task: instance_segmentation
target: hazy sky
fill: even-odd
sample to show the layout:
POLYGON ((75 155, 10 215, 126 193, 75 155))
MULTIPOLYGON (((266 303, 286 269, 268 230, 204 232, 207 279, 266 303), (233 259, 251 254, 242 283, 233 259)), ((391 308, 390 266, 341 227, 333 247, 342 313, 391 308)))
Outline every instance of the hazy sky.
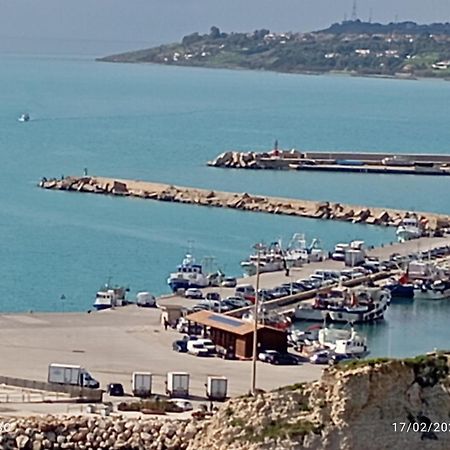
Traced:
MULTIPOLYGON (((206 32, 212 24, 226 30, 247 31, 262 27, 277 31, 304 31, 327 27, 331 23, 341 21, 346 13, 350 17, 354 0, 0 0, 0 51, 30 50, 46 52, 55 49, 71 51, 79 48, 85 52, 89 46, 94 52, 120 50, 176 40, 184 35, 194 31, 206 32), (82 44, 80 40, 93 42, 82 44)), ((359 18, 367 20, 371 10, 373 20, 384 22, 394 21, 396 16, 401 20, 412 20, 424 23, 436 21, 450 21, 450 0, 357 0, 357 10, 359 18)))

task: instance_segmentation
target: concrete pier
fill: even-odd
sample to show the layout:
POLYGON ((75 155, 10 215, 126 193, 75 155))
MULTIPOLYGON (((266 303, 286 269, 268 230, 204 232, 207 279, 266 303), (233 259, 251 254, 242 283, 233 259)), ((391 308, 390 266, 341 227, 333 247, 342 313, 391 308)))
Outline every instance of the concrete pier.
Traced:
POLYGON ((306 171, 351 172, 381 174, 430 175, 450 176, 450 154, 405 154, 354 152, 316 152, 293 150, 288 151, 276 149, 268 152, 250 152, 230 151, 224 152, 208 163, 212 167, 244 169, 295 170, 306 171))
MULTIPOLYGON (((354 205, 324 201, 320 202, 307 200, 256 195, 245 193, 237 193, 171 185, 144 181, 84 176, 86 177, 69 177, 62 179, 44 179, 39 183, 40 187, 45 189, 120 196, 127 196, 161 201, 192 204, 203 206, 229 208, 245 211, 260 212, 317 219, 325 219, 384 226, 398 226, 402 219, 412 214, 405 210, 354 205)), ((427 221, 429 231, 450 228, 450 216, 442 214, 423 212, 415 212, 419 219, 427 221)))

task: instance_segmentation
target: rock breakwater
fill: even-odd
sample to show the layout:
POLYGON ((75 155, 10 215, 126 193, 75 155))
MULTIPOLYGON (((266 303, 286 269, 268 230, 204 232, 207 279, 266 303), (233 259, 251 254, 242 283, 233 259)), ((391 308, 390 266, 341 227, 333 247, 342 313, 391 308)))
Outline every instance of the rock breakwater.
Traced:
MULTIPOLYGON (((241 210, 328 220, 335 220, 374 225, 389 226, 398 226, 402 219, 411 215, 409 211, 351 205, 325 201, 319 202, 297 199, 275 197, 193 188, 141 181, 117 179, 101 177, 69 177, 62 179, 42 179, 38 186, 45 189, 119 196, 128 196, 161 201, 199 205, 203 206, 228 208, 241 210)), ((419 219, 427 223, 427 227, 431 231, 450 227, 450 216, 423 212, 415 213, 419 219)))

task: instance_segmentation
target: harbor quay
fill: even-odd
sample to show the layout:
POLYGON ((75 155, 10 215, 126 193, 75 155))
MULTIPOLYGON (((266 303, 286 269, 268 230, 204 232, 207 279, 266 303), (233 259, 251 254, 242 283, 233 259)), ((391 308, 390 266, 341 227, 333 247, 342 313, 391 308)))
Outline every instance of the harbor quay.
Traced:
POLYGON ((219 155, 214 160, 207 162, 210 167, 241 169, 250 169, 314 171, 370 173, 376 174, 433 175, 450 176, 450 158, 448 154, 413 154, 403 153, 399 154, 387 153, 355 152, 327 152, 291 150, 280 150, 275 143, 275 148, 267 152, 255 152, 227 151, 219 155))
MULTIPOLYGON (((172 351, 172 341, 181 338, 181 334, 171 329, 165 330, 161 323, 160 310, 156 308, 139 308, 133 304, 124 307, 89 313, 29 313, 0 315, 0 375, 40 381, 47 381, 48 364, 55 363, 81 365, 100 381, 101 388, 105 388, 108 383, 122 383, 127 394, 131 392, 131 380, 133 371, 144 371, 153 373, 153 393, 164 397, 166 374, 172 371, 188 372, 190 376, 190 393, 193 400, 205 402, 205 385, 207 377, 213 375, 228 377, 228 395, 233 396, 248 394, 250 387, 251 361, 225 360, 213 357, 201 358, 172 351)), ((280 386, 319 379, 323 368, 307 363, 296 366, 275 366, 258 362, 257 385, 261 390, 272 390, 280 386)), ((5 402, 5 396, 0 390, 0 406, 8 414, 19 414, 25 410, 29 413, 67 412, 67 405, 62 402, 60 406, 52 404, 46 406, 40 403, 5 402)))
MULTIPOLYGON (((323 261, 312 262, 299 267, 290 268, 288 276, 284 270, 265 273, 260 274, 259 285, 261 289, 270 289, 285 283, 290 283, 303 278, 307 278, 319 269, 328 270, 341 270, 345 268, 344 262, 331 259, 327 259, 323 261)), ((403 256, 414 253, 422 252, 426 252, 438 247, 450 245, 450 235, 442 237, 424 237, 399 243, 399 242, 390 243, 382 246, 368 249, 366 254, 370 257, 375 257, 381 260, 385 259, 389 259, 390 255, 395 254, 403 256)), ((171 294, 161 296, 158 300, 158 305, 165 306, 172 304, 177 304, 184 307, 191 307, 195 301, 186 298, 181 295, 171 294)), ((222 298, 234 295, 234 288, 220 287, 208 287, 202 290, 206 293, 211 292, 218 292, 222 298)), ((249 284, 256 285, 256 275, 245 277, 237 278, 237 284, 249 284)), ((277 309, 277 302, 286 303, 286 297, 278 300, 273 300, 265 303, 272 309, 277 309)), ((296 300, 297 297, 302 297, 302 294, 292 296, 292 302, 289 306, 289 310, 304 300, 296 300)), ((251 309, 251 307, 230 312, 228 314, 233 315, 251 309)), ((387 271, 384 278, 386 278, 391 274, 387 271)))
POLYGON ((414 213, 405 210, 346 204, 326 201, 313 201, 300 199, 265 196, 246 193, 237 193, 189 187, 177 186, 147 181, 131 180, 89 176, 78 177, 70 176, 60 179, 51 179, 43 178, 38 185, 43 189, 118 196, 197 205, 202 206, 228 208, 244 211, 257 212, 327 220, 334 220, 373 225, 398 227, 405 218, 409 218, 413 213, 421 222, 426 224, 426 231, 431 233, 440 230, 450 229, 450 215, 415 211, 414 213))

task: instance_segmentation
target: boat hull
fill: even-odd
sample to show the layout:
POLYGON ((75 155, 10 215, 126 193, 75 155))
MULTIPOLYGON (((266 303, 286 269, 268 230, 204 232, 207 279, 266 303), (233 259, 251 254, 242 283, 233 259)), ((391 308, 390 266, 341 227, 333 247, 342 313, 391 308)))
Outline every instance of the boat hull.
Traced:
POLYGON ((399 284, 386 285, 385 287, 390 290, 391 294, 391 298, 402 298, 413 299, 415 295, 415 292, 414 287, 412 284, 408 285, 403 285, 399 283, 399 284))
POLYGON ((196 288, 200 289, 206 287, 206 285, 194 282, 189 280, 183 279, 176 279, 170 280, 169 278, 168 283, 168 284, 172 292, 176 292, 179 290, 185 290, 191 288, 196 288))
POLYGON ((106 305, 107 304, 94 304, 93 307, 98 311, 102 310, 109 309, 112 307, 110 304, 106 305))

